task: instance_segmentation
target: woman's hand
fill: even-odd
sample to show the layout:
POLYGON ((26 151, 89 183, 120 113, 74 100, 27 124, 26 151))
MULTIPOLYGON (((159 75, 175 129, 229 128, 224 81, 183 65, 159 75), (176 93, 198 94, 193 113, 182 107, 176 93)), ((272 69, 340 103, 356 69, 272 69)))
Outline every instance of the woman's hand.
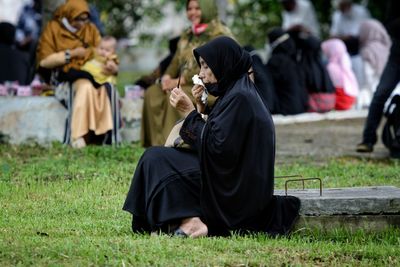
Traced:
POLYGON ((202 85, 199 85, 195 84, 192 88, 191 92, 192 92, 193 97, 194 97, 197 108, 197 109, 200 113, 204 113, 206 106, 202 101, 202 99, 201 101, 202 95, 205 89, 202 85))
POLYGON ((185 117, 194 110, 195 110, 195 108, 191 100, 188 95, 185 94, 181 88, 176 87, 171 91, 170 98, 170 104, 176 109, 185 117))
POLYGON ((86 54, 86 49, 83 47, 78 47, 76 48, 71 50, 71 58, 84 58, 86 54))
POLYGON ((108 60, 104 65, 103 70, 102 72, 106 75, 115 75, 118 71, 119 68, 117 64, 112 60, 108 60))

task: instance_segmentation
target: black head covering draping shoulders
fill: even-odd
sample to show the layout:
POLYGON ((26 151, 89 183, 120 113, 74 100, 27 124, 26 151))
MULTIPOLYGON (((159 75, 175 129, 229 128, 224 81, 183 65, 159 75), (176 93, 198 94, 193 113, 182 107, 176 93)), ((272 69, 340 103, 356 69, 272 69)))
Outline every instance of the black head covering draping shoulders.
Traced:
POLYGON ((231 37, 222 36, 214 39, 201 47, 194 49, 194 55, 199 65, 199 57, 201 56, 210 68, 218 81, 218 91, 217 95, 219 96, 223 95, 236 80, 248 72, 252 64, 252 60, 250 54, 237 44, 231 37))
POLYGON ((218 80, 219 88, 223 96, 219 98, 202 128, 202 132, 190 133, 191 129, 197 129, 200 122, 199 113, 193 112, 186 118, 181 131, 182 138, 187 142, 194 144, 199 149, 202 178, 201 205, 206 223, 211 233, 220 233, 227 230, 250 229, 259 230, 265 227, 266 215, 264 211, 268 205, 273 193, 274 162, 275 156, 275 137, 273 121, 268 110, 258 94, 255 86, 246 73, 251 65, 251 58, 248 52, 241 48, 234 40, 227 37, 219 37, 193 51, 198 61, 201 56, 211 69, 218 80))

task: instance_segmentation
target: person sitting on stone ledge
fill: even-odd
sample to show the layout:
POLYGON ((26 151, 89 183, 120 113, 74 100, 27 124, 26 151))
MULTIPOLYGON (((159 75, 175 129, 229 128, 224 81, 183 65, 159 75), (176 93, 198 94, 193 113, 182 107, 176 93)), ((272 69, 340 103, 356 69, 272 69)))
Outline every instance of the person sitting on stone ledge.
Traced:
MULTIPOLYGON (((68 80, 67 72, 73 68, 79 70, 92 56, 92 48, 97 47, 101 38, 100 34, 96 26, 89 21, 90 13, 88 3, 84 0, 68 0, 65 4, 59 7, 54 13, 54 17, 47 25, 40 38, 37 50, 37 59, 42 75, 47 73, 46 78, 49 83, 51 74, 59 73, 58 80, 68 80)), ((104 85, 96 89, 89 79, 79 79, 72 82, 74 93, 74 101, 72 113, 71 130, 72 146, 79 148, 84 147, 87 143, 96 142, 104 139, 105 134, 113 129, 113 121, 110 102, 104 85)), ((104 67, 103 72, 108 75, 115 75, 118 71, 118 65, 112 62, 104 67)))

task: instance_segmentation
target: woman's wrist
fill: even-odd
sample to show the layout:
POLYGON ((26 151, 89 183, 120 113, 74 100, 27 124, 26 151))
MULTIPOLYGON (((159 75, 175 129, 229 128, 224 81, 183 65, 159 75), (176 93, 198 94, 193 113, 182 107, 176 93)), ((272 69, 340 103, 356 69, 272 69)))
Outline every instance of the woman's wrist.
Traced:
POLYGON ((196 111, 197 112, 195 108, 194 107, 191 109, 187 109, 189 110, 184 113, 184 118, 185 118, 191 113, 194 111, 196 111))
POLYGON ((65 51, 65 62, 66 64, 70 63, 72 55, 71 57, 71 51, 72 50, 68 49, 66 50, 65 51))

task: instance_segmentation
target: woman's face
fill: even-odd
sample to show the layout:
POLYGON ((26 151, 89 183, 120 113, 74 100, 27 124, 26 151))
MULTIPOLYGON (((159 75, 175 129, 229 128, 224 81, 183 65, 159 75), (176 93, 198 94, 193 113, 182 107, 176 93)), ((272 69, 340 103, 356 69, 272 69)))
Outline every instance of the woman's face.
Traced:
POLYGON ((200 23, 201 21, 201 10, 199 4, 197 0, 194 0, 190 1, 187 7, 187 17, 191 22, 192 24, 196 25, 200 23))
POLYGON ((71 26, 79 30, 84 27, 84 25, 88 23, 89 21, 89 14, 85 12, 76 17, 70 22, 71 26))
POLYGON ((199 77, 203 82, 205 84, 209 83, 210 84, 216 83, 218 82, 214 74, 202 57, 199 57, 200 69, 199 77))

